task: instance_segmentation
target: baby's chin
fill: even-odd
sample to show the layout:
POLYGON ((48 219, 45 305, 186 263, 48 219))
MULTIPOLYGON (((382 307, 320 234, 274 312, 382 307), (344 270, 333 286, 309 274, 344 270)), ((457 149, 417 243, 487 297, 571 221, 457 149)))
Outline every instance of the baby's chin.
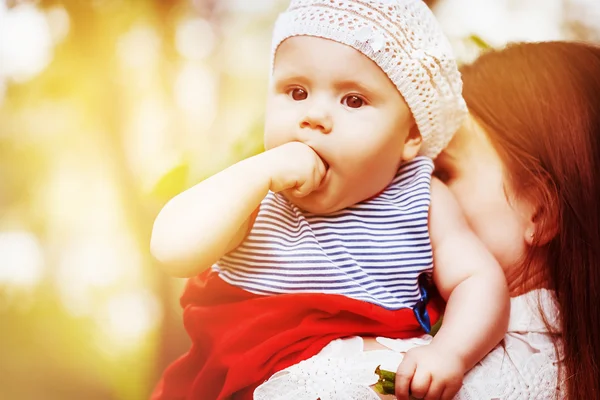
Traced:
POLYGON ((303 197, 297 197, 293 195, 291 190, 282 192, 286 199, 302 210, 309 213, 322 215, 327 214, 331 214, 347 206, 344 204, 337 204, 333 202, 328 197, 325 192, 317 191, 303 197))

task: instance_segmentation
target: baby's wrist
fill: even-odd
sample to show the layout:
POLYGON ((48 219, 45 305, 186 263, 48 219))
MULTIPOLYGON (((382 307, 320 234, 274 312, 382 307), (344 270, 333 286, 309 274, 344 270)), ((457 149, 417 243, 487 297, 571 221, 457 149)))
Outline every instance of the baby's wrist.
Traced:
POLYGON ((273 179, 273 172, 274 170, 273 161, 266 151, 264 152, 239 162, 243 172, 250 179, 257 179, 265 184, 270 191, 271 188, 271 183, 273 179))
POLYGON ((285 153, 283 146, 281 146, 268 150, 253 157, 255 173, 260 175, 268 183, 268 190, 275 192, 280 192, 294 185, 290 185, 295 181, 285 174, 287 170, 285 163, 293 162, 289 154, 285 153))
POLYGON ((441 357, 448 359, 452 359, 454 362, 453 364, 457 366, 462 371, 463 375, 471 368, 468 366, 469 362, 469 357, 458 350, 457 346, 451 346, 447 344, 443 343, 436 343, 434 338, 434 341, 427 346, 432 346, 435 352, 441 357))

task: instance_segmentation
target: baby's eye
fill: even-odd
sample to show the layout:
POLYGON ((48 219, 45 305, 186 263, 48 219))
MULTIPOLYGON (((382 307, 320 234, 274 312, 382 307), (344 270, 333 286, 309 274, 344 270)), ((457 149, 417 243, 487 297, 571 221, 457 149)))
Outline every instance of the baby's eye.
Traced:
POLYGON ((362 107, 365 103, 363 99, 358 96, 354 95, 350 95, 345 97, 342 101, 343 104, 351 108, 358 108, 362 107))
POLYGON ((304 89, 298 88, 294 88, 289 93, 294 100, 299 101, 305 100, 308 96, 308 94, 304 89))

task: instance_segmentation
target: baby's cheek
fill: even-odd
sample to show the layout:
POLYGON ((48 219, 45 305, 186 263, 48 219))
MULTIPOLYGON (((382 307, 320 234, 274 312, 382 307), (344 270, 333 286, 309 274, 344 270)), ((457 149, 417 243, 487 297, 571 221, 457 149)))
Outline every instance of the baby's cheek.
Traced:
POLYGON ((279 146, 285 143, 291 141, 288 139, 287 141, 285 136, 282 131, 282 127, 281 127, 276 124, 270 124, 265 127, 264 139, 264 143, 265 151, 279 146))
POLYGON ((273 143, 275 143, 271 135, 266 131, 265 130, 264 139, 264 146, 265 150, 269 150, 275 147, 278 147, 273 143))
POLYGON ((264 135, 264 141, 265 149, 270 149, 292 141, 297 140, 297 138, 294 133, 297 128, 295 123, 288 118, 283 115, 275 115, 269 116, 265 122, 264 135))

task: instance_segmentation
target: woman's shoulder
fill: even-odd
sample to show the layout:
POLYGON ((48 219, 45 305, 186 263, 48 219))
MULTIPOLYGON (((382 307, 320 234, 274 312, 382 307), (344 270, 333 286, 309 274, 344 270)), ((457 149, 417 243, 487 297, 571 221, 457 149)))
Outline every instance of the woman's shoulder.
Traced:
POLYGON ((551 342, 539 337, 535 338, 513 337, 513 335, 507 335, 507 341, 495 349, 479 363, 466 375, 461 389, 454 400, 489 398, 506 399, 551 399, 556 398, 558 382, 558 363, 551 342))
POLYGON ((527 333, 531 332, 544 333, 557 332, 560 330, 559 317, 559 313, 554 292, 548 289, 536 289, 516 297, 511 298, 511 311, 508 330, 509 333, 527 333), (549 330, 544 321, 549 322, 550 328, 549 330))
POLYGON ((492 398, 507 399, 547 399, 556 398, 558 382, 558 356, 556 352, 561 351, 559 342, 555 348, 552 332, 543 323, 540 312, 544 312, 550 323, 556 322, 558 317, 554 297, 550 291, 539 289, 511 299, 511 317, 508 331, 502 343, 472 369, 465 378, 463 386, 456 399, 492 398))

